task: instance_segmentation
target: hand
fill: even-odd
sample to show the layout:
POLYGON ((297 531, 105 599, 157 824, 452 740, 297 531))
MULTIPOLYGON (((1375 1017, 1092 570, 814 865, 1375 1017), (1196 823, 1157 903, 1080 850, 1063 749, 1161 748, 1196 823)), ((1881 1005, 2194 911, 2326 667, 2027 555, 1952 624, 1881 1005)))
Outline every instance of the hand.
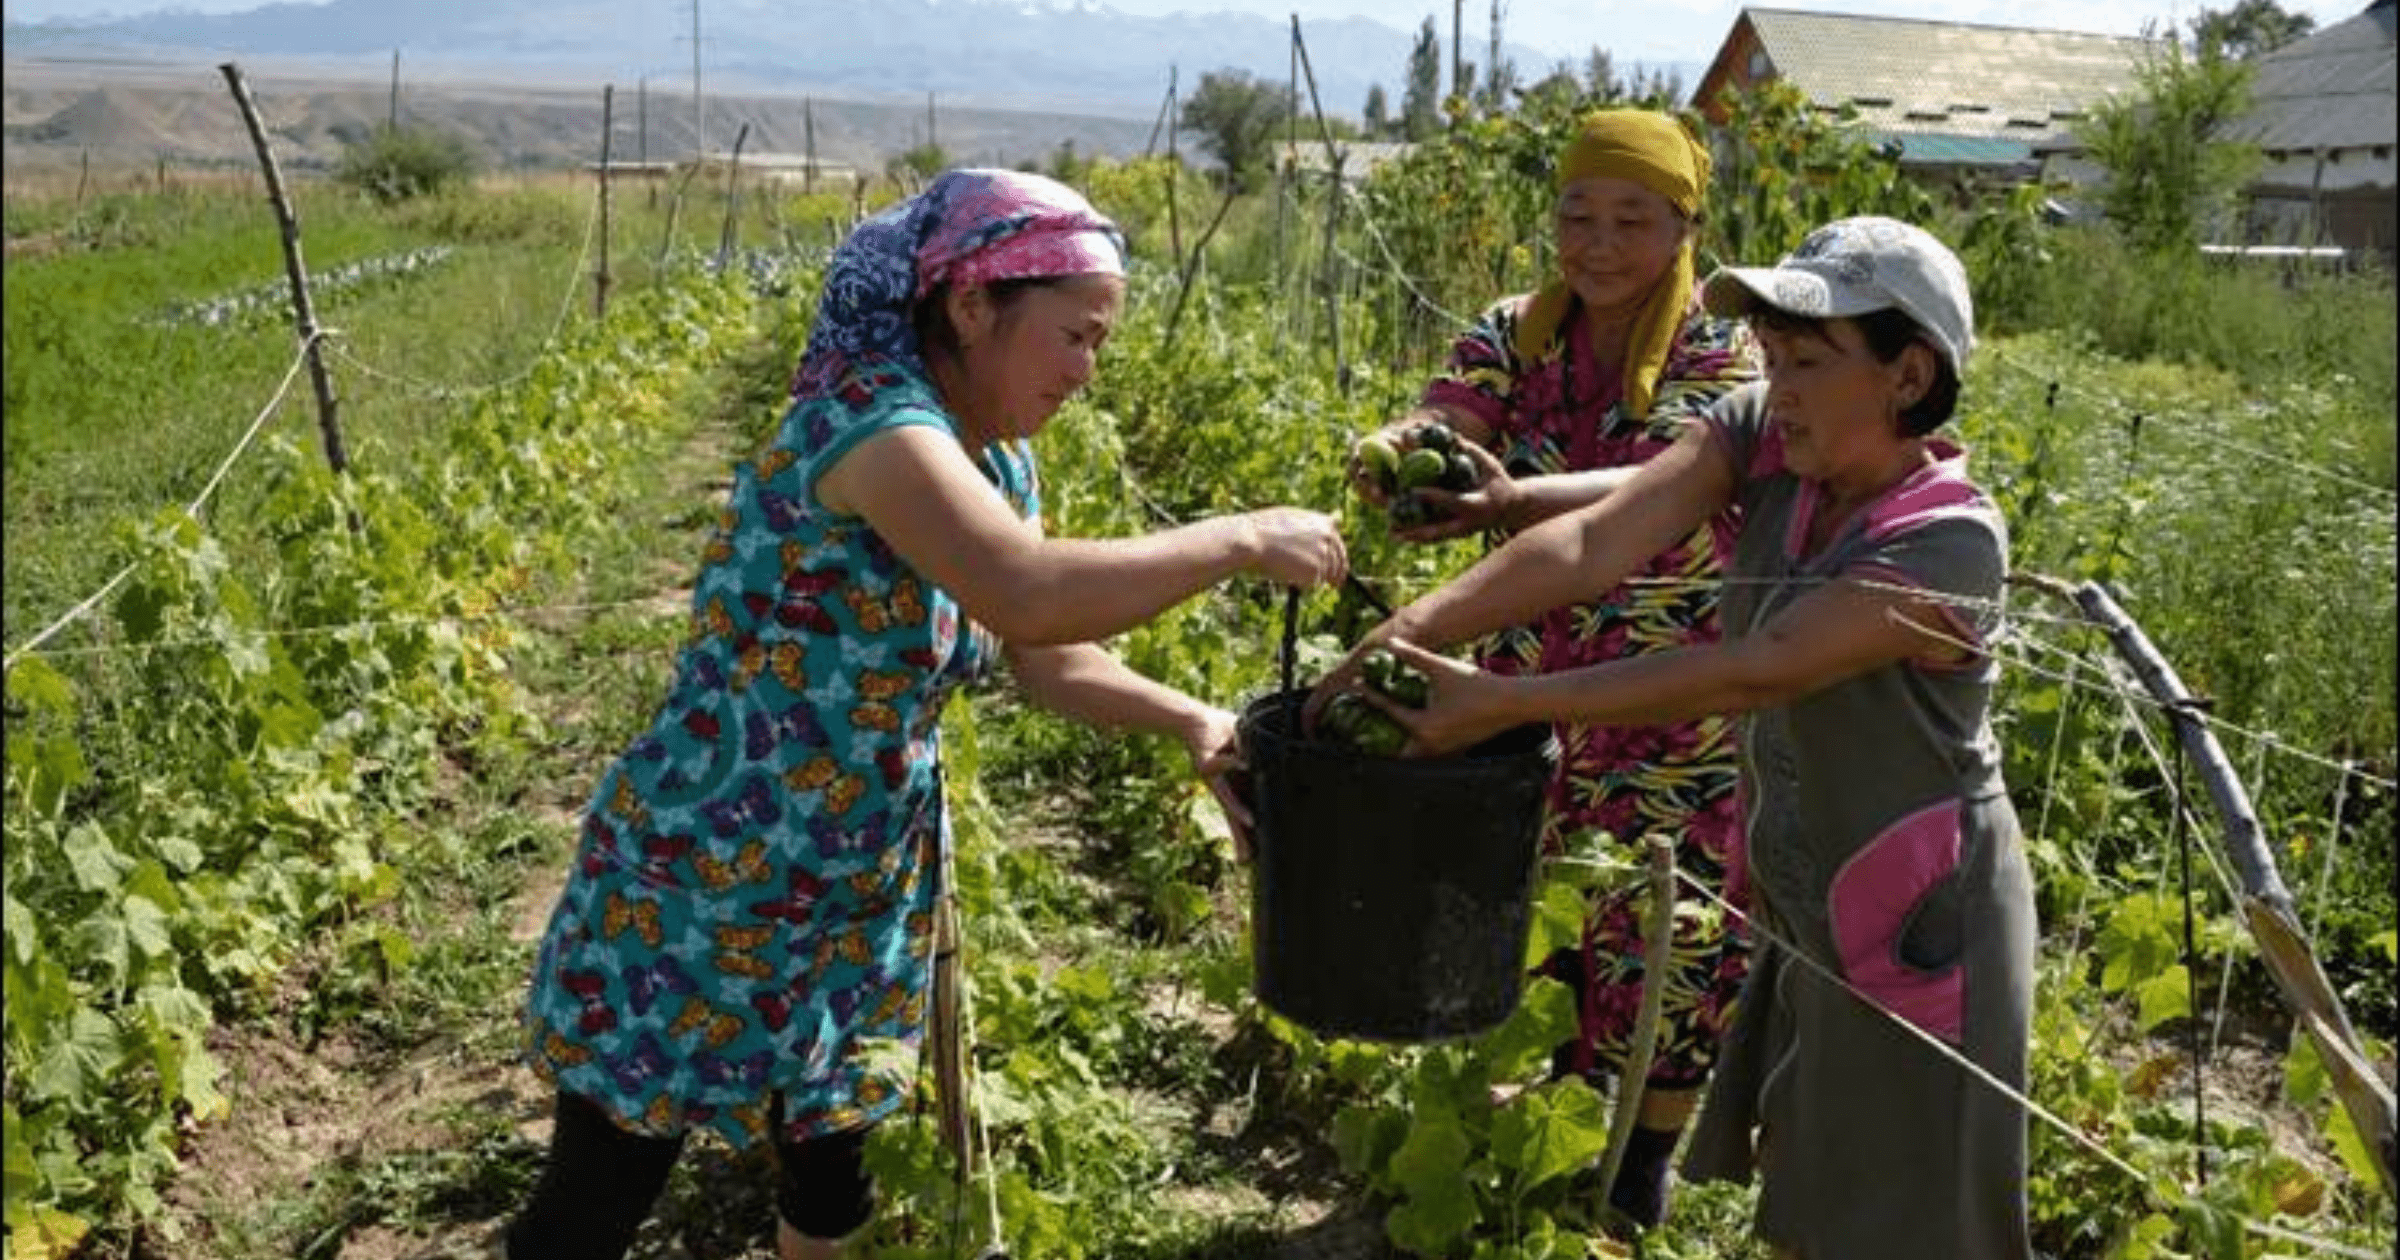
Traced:
POLYGON ((1355 689, 1362 673, 1361 663, 1368 652, 1378 646, 1393 641, 1399 630, 1394 619, 1388 618, 1363 635, 1343 659, 1318 680, 1303 703, 1300 719, 1301 733, 1313 732, 1319 715, 1336 695, 1355 689))
POLYGON ((1346 547, 1334 518, 1325 513, 1290 506, 1252 511, 1245 518, 1250 527, 1257 553, 1248 567, 1252 571, 1284 585, 1303 588, 1340 583, 1348 572, 1346 547))
POLYGON ((1220 708, 1208 708, 1184 735, 1187 750, 1196 772, 1224 812, 1230 826, 1237 860, 1247 864, 1252 854, 1251 834, 1256 821, 1240 785, 1247 783, 1248 763, 1238 737, 1238 720, 1235 714, 1220 708))
POLYGON ((1478 488, 1461 494, 1426 486, 1411 492, 1422 497, 1432 508, 1437 519, 1421 525, 1393 529, 1393 538, 1412 543, 1433 543, 1506 526, 1514 519, 1526 492, 1495 456, 1475 442, 1461 439, 1457 448, 1477 468, 1478 488))
POLYGON ((1369 688, 1358 689, 1367 701, 1396 719, 1411 736, 1402 756, 1436 756, 1474 746, 1522 721, 1509 704, 1511 690, 1523 685, 1519 679, 1487 673, 1472 665, 1419 647, 1395 636, 1385 644, 1405 664, 1413 666, 1428 680, 1426 700, 1422 707, 1410 707, 1389 699, 1369 688))

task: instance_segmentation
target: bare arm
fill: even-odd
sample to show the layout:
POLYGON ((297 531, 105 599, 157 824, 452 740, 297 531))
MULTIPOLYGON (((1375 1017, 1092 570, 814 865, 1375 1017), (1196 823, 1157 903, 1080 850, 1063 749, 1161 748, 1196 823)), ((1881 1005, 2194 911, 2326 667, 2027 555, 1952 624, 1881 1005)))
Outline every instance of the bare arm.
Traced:
POLYGON ((1670 448, 1636 470, 1619 490, 1588 506, 1544 521, 1520 534, 1449 583, 1402 609, 1369 639, 1389 634, 1429 647, 1445 647, 1509 626, 1613 587, 1649 559, 1681 539, 1729 502, 1736 488, 1733 473, 1705 427, 1696 426, 1670 448))
POLYGON ((1883 584, 1836 581, 1799 598, 1755 633, 1736 640, 1619 660, 1554 674, 1519 677, 1493 676, 1402 642, 1393 648, 1429 675, 1429 694, 1423 710, 1383 706, 1412 730, 1414 748, 1431 753, 1464 747, 1518 723, 1568 721, 1596 725, 1652 725, 1775 706, 1882 666, 1930 654, 1953 659, 1964 653, 1934 632, 1944 623, 1939 608, 1930 599, 1883 584))
POLYGON ((1237 855, 1247 859, 1252 818, 1228 776, 1242 766, 1235 715, 1139 674, 1103 648, 1089 643, 1036 647, 1008 646, 1007 654, 1012 674, 1034 704, 1103 729, 1128 729, 1171 735, 1182 742, 1197 774, 1231 822, 1237 855))
POLYGON ((818 479, 817 495, 829 508, 862 516, 911 566, 953 595, 970 617, 1012 644, 1032 645, 1083 642, 1103 638, 1142 623, 1207 587, 1238 574, 1253 573, 1290 585, 1303 586, 1340 581, 1348 561, 1337 526, 1327 514, 1292 508, 1274 508, 1211 519, 1143 536, 1103 540, 1047 539, 996 492, 952 436, 928 425, 896 428, 863 441, 818 479))

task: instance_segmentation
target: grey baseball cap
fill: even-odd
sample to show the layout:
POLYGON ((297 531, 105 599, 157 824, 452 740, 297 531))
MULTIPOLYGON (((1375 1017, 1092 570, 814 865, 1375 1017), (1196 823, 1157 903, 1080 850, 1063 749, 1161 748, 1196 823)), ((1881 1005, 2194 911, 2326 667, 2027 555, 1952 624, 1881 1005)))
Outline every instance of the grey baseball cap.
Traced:
POLYGON ((1818 228, 1774 267, 1721 267, 1703 285, 1703 305, 1719 316, 1743 316, 1761 304, 1809 318, 1849 317, 1895 307, 1913 318, 1956 372, 1962 372, 1974 345, 1972 300, 1964 267, 1950 249, 1920 227, 1886 217, 1862 216, 1838 220, 1818 228))

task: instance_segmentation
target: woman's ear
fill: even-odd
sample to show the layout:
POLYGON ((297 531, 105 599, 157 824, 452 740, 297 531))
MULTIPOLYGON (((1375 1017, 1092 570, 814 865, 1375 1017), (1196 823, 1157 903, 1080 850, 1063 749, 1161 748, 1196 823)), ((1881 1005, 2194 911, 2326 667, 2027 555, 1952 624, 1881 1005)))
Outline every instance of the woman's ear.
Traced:
POLYGON ((1926 397, 1933 387, 1938 371, 1938 353, 1926 342, 1917 339, 1906 346, 1895 364, 1895 395, 1899 409, 1904 410, 1915 405, 1926 397))
POLYGON ((996 316, 996 309, 987 288, 979 283, 950 287, 945 300, 950 323, 957 336, 958 348, 962 351, 972 347, 989 336, 996 316))

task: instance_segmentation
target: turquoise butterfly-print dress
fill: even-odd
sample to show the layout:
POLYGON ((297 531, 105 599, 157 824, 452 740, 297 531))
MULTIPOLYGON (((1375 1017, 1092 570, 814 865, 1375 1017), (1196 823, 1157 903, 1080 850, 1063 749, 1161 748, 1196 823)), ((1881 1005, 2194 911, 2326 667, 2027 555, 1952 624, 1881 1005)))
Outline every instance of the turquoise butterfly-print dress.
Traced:
MULTIPOLYGON (((913 362, 865 355, 849 362, 835 387, 795 403, 769 443, 742 464, 692 597, 692 629, 664 707, 602 777, 587 809, 575 865, 542 940, 525 1014, 528 1060, 557 1088, 590 1097, 629 1131, 661 1136, 712 1127, 739 1148, 771 1136, 770 1101, 780 1094, 781 1136, 792 1141, 869 1124, 900 1106, 911 1082, 870 1051, 883 1038, 914 1045, 922 1031, 940 847, 950 842, 940 780, 939 714, 952 691, 987 669, 995 646, 859 518, 833 514, 814 499, 816 478, 862 439, 907 424, 958 428, 913 362)), ((1039 516, 1035 464, 1022 441, 977 451, 986 474, 1023 517, 1039 516)))

